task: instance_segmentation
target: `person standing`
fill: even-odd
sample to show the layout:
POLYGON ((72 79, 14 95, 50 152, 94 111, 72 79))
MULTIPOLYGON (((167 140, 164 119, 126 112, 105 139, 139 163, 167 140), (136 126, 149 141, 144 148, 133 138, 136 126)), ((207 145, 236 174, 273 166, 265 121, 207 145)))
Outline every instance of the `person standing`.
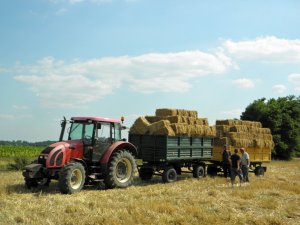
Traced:
POLYGON ((249 155, 245 150, 244 148, 241 148, 240 151, 242 155, 241 158, 241 168, 243 176, 243 181, 245 182, 249 182, 248 171, 249 171, 250 161, 249 155))
POLYGON ((230 151, 227 150, 227 146, 225 145, 223 146, 222 159, 222 163, 224 175, 224 176, 226 179, 228 175, 230 178, 230 164, 229 159, 231 155, 230 151))
POLYGON ((231 173, 231 182, 232 188, 234 187, 235 177, 238 176, 240 181, 240 187, 243 179, 242 174, 240 168, 241 157, 238 154, 238 149, 235 149, 233 155, 231 155, 230 159, 231 173))

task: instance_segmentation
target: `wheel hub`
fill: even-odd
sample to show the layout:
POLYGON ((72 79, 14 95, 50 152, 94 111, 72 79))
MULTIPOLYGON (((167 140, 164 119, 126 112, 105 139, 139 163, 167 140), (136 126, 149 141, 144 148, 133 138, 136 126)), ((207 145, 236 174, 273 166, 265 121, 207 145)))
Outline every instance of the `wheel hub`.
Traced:
POLYGON ((116 176, 119 182, 123 183, 127 182, 130 178, 131 177, 132 167, 130 161, 127 159, 122 158, 119 162, 118 161, 116 172, 116 176))

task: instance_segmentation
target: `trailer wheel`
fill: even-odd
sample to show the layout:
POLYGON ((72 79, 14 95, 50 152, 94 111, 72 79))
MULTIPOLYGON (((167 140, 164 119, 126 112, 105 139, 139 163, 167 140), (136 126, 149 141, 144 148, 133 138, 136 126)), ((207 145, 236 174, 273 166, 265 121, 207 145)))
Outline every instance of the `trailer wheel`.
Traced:
POLYGON ((117 151, 112 155, 110 160, 108 164, 108 168, 107 175, 105 179, 105 184, 107 188, 113 188, 117 187, 120 188, 125 188, 129 186, 133 183, 134 171, 135 173, 136 166, 134 158, 131 153, 125 150, 120 150, 122 151, 117 151))
POLYGON ((201 165, 195 165, 193 168, 193 177, 196 178, 201 178, 205 176, 205 170, 203 166, 201 165))
POLYGON ((67 165, 61 170, 59 178, 59 183, 58 183, 61 193, 66 194, 71 194, 77 192, 79 192, 82 188, 85 182, 85 170, 82 164, 78 162, 74 162, 76 163, 71 163, 67 165))
POLYGON ((265 171, 263 167, 259 166, 255 168, 254 172, 256 176, 264 176, 265 171))
POLYGON ((146 180, 151 180, 154 173, 153 168, 147 168, 143 167, 141 168, 140 168, 139 172, 139 176, 141 180, 148 181, 146 180))
POLYGON ((177 180, 177 174, 176 170, 172 167, 167 167, 164 171, 162 175, 162 179, 164 183, 168 183, 173 182, 177 180))

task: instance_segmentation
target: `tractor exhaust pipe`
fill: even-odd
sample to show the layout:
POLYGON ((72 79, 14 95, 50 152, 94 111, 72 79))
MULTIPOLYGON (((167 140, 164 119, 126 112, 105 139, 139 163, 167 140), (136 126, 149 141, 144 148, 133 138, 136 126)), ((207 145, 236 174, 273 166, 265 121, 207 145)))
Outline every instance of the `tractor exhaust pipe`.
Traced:
POLYGON ((63 139, 64 134, 65 130, 65 129, 67 122, 66 118, 64 116, 64 118, 61 122, 61 131, 59 139, 59 141, 62 141, 63 139))

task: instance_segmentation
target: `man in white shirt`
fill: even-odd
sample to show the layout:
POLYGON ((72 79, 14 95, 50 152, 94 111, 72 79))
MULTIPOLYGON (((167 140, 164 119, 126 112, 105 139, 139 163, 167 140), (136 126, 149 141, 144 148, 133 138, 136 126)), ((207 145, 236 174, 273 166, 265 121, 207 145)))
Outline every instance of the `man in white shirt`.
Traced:
POLYGON ((243 176, 243 181, 245 182, 249 182, 248 171, 249 171, 250 161, 249 155, 245 150, 244 148, 241 148, 240 151, 242 155, 241 158, 241 168, 243 176))

